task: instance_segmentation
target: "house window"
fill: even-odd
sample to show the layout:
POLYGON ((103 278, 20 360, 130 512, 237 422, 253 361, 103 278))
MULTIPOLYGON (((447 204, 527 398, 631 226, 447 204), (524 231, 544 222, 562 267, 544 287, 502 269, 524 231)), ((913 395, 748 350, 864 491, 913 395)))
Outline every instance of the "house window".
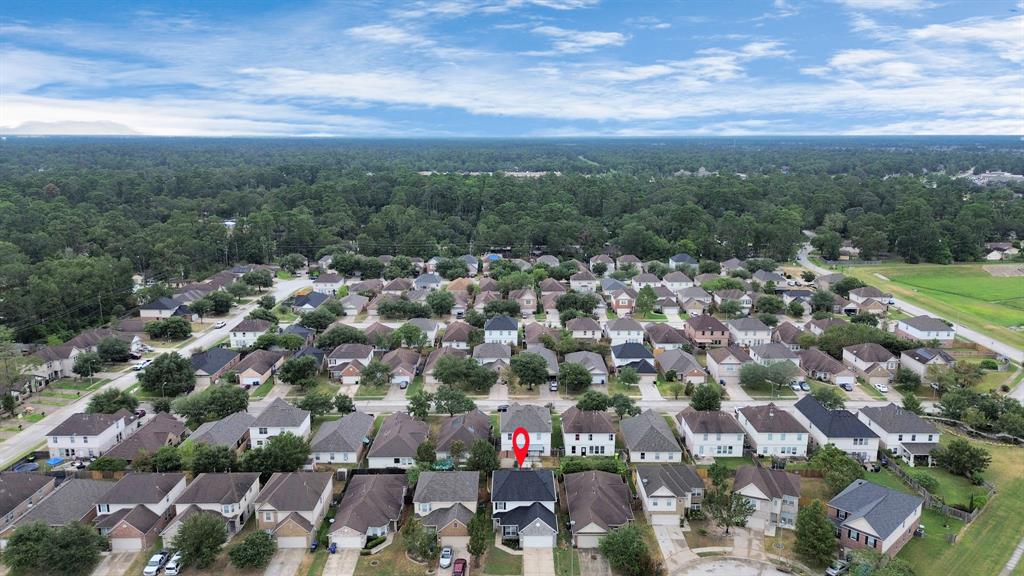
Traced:
POLYGON ((860 539, 860 533, 857 531, 850 529, 848 529, 848 539, 852 540, 853 541, 859 541, 860 539))
POLYGON ((518 534, 518 527, 514 525, 508 526, 503 526, 503 535, 506 537, 516 537, 518 534))
POLYGON ((495 510, 502 511, 506 509, 506 502, 502 501, 497 501, 499 502, 494 502, 494 506, 495 510))
POLYGON ((645 458, 645 454, 646 453, 642 452, 640 454, 640 460, 644 460, 645 458))
POLYGON ((98 506, 98 510, 100 514, 105 514, 110 512, 110 508, 109 504, 99 504, 98 506))
POLYGON ((393 459, 393 463, 396 464, 400 464, 401 462, 401 458, 397 458, 397 457, 393 459))
POLYGON ((912 434, 911 437, 911 442, 916 442, 916 434, 912 434))
POLYGON ((266 435, 268 432, 268 428, 262 427, 258 429, 258 433, 261 434, 266 435))
POLYGON ((422 513, 429 513, 431 509, 431 503, 420 503, 419 506, 419 511, 422 513))
POLYGON ((865 542, 867 546, 873 548, 877 547, 878 540, 876 538, 869 536, 865 535, 865 542))
POLYGON ((572 454, 576 454, 577 448, 574 444, 571 448, 571 452, 572 454))
POLYGON ((222 506, 222 513, 225 514, 232 514, 234 511, 234 505, 232 504, 227 504, 222 506))
POLYGON ((265 511, 263 517, 264 521, 267 522, 272 522, 274 518, 274 516, 273 512, 269 511, 265 511))
POLYGON ((899 434, 898 437, 898 441, 903 441, 903 434, 899 434))
MULTIPOLYGON (((614 441, 614 434, 609 434, 608 436, 608 440, 610 441, 614 441)), ((930 437, 929 438, 930 440, 930 437)))

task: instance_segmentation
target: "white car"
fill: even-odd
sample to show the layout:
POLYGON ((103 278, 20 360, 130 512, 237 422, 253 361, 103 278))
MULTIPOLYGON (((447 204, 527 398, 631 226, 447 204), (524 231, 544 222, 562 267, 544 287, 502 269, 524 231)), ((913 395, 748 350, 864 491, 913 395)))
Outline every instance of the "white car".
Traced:
POLYGON ((446 546, 442 548, 439 558, 439 567, 443 569, 449 568, 451 566, 453 558, 453 548, 450 546, 446 546))
POLYGON ((873 386, 879 391, 885 393, 889 391, 888 386, 884 384, 877 383, 873 386))
POLYGON ((165 567, 164 572, 167 576, 177 576, 181 571, 183 567, 181 564, 181 552, 176 552, 171 558, 165 567))
POLYGON ((220 329, 225 327, 226 326, 226 322, 222 321, 220 321, 213 325, 215 329, 220 329))
POLYGON ((151 557, 144 568, 143 573, 144 576, 156 576, 167 560, 167 554, 168 553, 161 551, 151 557))
POLYGON ((134 365, 132 369, 135 371, 140 371, 142 370, 152 363, 152 359, 147 359, 139 362, 134 365))

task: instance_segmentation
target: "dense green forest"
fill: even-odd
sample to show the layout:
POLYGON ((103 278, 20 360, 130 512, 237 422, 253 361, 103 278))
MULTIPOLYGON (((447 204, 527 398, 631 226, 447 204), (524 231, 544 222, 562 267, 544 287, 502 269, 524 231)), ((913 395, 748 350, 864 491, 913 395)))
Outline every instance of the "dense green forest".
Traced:
POLYGON ((985 242, 1024 235, 1024 202, 1017 191, 1004 186, 978 187, 955 175, 968 170, 1024 173, 1024 152, 1019 141, 1007 138, 849 138, 493 141, 485 140, 397 141, 99 138, 10 138, 0 144, 0 317, 24 342, 71 333, 135 306, 130 277, 135 271, 156 279, 201 278, 236 262, 266 263, 293 252, 313 257, 350 248, 365 254, 452 255, 506 247, 522 256, 537 246, 555 255, 585 257, 610 248, 651 260, 683 251, 708 260, 755 257, 790 260, 804 239, 802 229, 819 230, 828 242, 849 239, 870 259, 890 252, 909 261, 947 262, 979 259, 985 242), (512 177, 493 173, 505 171, 551 172, 541 177, 512 177))

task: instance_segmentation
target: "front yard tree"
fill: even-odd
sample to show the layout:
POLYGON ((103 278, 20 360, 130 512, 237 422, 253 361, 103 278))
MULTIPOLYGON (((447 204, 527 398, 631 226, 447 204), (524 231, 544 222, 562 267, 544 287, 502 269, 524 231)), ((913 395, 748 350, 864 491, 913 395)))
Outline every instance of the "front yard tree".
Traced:
POLYGON ((110 388, 93 395, 88 404, 86 410, 87 413, 95 413, 112 414, 122 409, 133 412, 138 408, 139 400, 127 391, 114 388, 110 388))
POLYGON ((638 316, 642 318, 647 316, 653 312, 657 301, 657 296, 653 288, 646 284, 638 293, 635 303, 635 310, 638 316))
POLYGON ((200 392, 176 399, 172 404, 172 410, 177 414, 183 417, 192 425, 198 426, 203 423, 222 419, 234 413, 247 410, 249 397, 247 391, 235 385, 213 385, 200 392))
POLYGON ((350 343, 367 344, 367 339, 364 332, 352 326, 346 325, 340 325, 331 328, 317 338, 316 343, 317 347, 324 350, 332 350, 342 344, 350 343))
POLYGON ((740 527, 745 526, 748 519, 754 511, 754 506, 752 502, 742 495, 732 491, 723 483, 714 487, 708 494, 703 503, 703 507, 708 513, 717 525, 725 527, 725 533, 729 534, 730 528, 734 526, 740 527))
POLYGON ((218 515, 203 513, 190 515, 184 520, 173 540, 172 547, 182 555, 182 564, 202 569, 211 566, 227 539, 227 530, 223 521, 218 515))
POLYGON ((640 576, 646 561, 650 554, 643 536, 638 527, 634 523, 617 529, 602 537, 599 543, 599 549, 616 572, 631 576, 640 576))
MULTIPOLYGON (((558 378, 559 384, 566 390, 573 393, 577 393, 587 389, 590 385, 592 381, 592 377, 589 371, 583 365, 576 363, 563 363, 560 367, 558 378)), ((599 392, 588 390, 584 396, 591 393, 600 394, 599 392)), ((605 397, 605 410, 607 407, 607 397, 605 397)), ((580 398, 582 403, 585 398, 580 398)))
POLYGON ((674 399, 678 400, 680 395, 684 392, 685 386, 682 382, 678 381, 672 381, 669 385, 669 390, 672 394, 674 399))
POLYGON ((913 394, 907 394, 903 396, 902 405, 903 409, 918 415, 923 414, 923 408, 919 399, 913 394))
POLYGON ((302 326, 316 330, 319 332, 327 329, 335 320, 337 317, 324 307, 307 313, 303 314, 299 321, 302 326))
POLYGON ((815 452, 809 460, 809 467, 822 471, 824 475, 824 480, 834 495, 844 489, 855 480, 863 478, 864 471, 860 464, 834 445, 829 443, 815 452))
POLYGON ((360 380, 360 385, 372 387, 386 387, 391 381, 392 370, 391 366, 379 360, 372 360, 363 370, 360 380))
POLYGON ((334 399, 334 404, 336 411, 343 415, 354 412, 356 408, 351 397, 343 393, 339 393, 334 399))
POLYGON ((811 392, 812 396, 827 409, 831 410, 842 409, 845 407, 845 399, 843 395, 836 386, 830 385, 820 386, 811 392))
POLYGON ((311 356, 304 356, 297 358, 292 358, 286 361, 281 367, 277 374, 278 379, 285 383, 292 384, 305 380, 311 379, 316 376, 318 365, 315 359, 311 356))
POLYGON ((129 343, 114 337, 106 337, 100 341, 97 347, 97 352, 103 362, 113 363, 118 362, 126 362, 130 357, 130 345, 129 343))
POLYGON ((794 300, 789 305, 787 308, 787 312, 789 316, 793 317, 798 319, 803 317, 805 310, 804 306, 798 301, 794 300))
POLYGON ((227 314, 234 303, 234 297, 230 294, 224 291, 215 291, 207 297, 212 304, 214 314, 219 315, 227 314))
POLYGON ((214 303, 208 298, 204 297, 193 302, 189 305, 189 309, 198 316, 201 323, 205 317, 214 311, 214 303))
POLYGON ((3 563, 16 573, 43 573, 48 552, 51 546, 52 535, 52 529, 43 522, 32 522, 17 527, 11 535, 2 556, 3 563))
POLYGON ((445 316, 450 314, 451 310, 455 303, 455 299, 451 292, 444 290, 434 290, 429 293, 426 298, 426 302, 433 312, 436 317, 445 316))
MULTIPOLYGON (((610 398, 604 393, 594 390, 588 390, 577 400, 576 409, 583 411, 606 411, 610 405, 610 398)), ((559 380, 561 384, 561 374, 559 380)), ((564 369, 565 364, 562 365, 564 369)))
POLYGON ((313 417, 317 417, 322 416, 332 411, 334 407, 333 400, 329 393, 311 391, 299 400, 296 405, 300 409, 310 412, 313 417))
POLYGON ((627 366, 620 369, 618 377, 619 382, 625 386, 630 387, 636 386, 639 382, 639 375, 633 367, 627 366))
POLYGON ((258 302, 259 307, 264 310, 270 311, 274 308, 276 304, 276 300, 274 296, 269 294, 261 297, 258 302))
POLYGON ((233 566, 240 569, 257 569, 266 567, 277 550, 276 540, 268 533, 260 530, 250 534, 243 542, 230 550, 229 558, 233 566))
POLYGON ((835 297, 833 293, 825 290, 817 290, 812 294, 810 302, 812 311, 817 312, 832 312, 835 301, 835 297))
POLYGON ((402 347, 413 348, 421 351, 428 344, 427 337, 423 330, 412 324, 405 323, 388 336, 388 349, 396 349, 402 347))
POLYGON ((811 565, 823 566, 828 564, 834 557, 836 552, 836 544, 835 527, 827 517, 826 509, 820 500, 816 499, 806 506, 800 508, 796 524, 796 540, 795 551, 798 556, 811 565))
POLYGON ((296 253, 290 253, 280 258, 280 267, 292 274, 306 265, 306 259, 302 254, 296 253))
POLYGON ((620 419, 627 415, 630 416, 637 416, 641 411, 633 399, 626 395, 621 393, 616 393, 609 398, 611 408, 613 408, 620 419))
POLYGON ((500 463, 496 449, 488 440, 482 438, 476 440, 471 448, 467 464, 468 469, 481 472, 485 476, 499 468, 500 463))
POLYGON ((720 305, 718 309, 720 313, 729 319, 737 318, 742 312, 742 306, 737 300, 726 300, 720 305))
POLYGON ((249 271, 243 275, 241 279, 243 283, 261 290, 265 288, 270 288, 273 284, 273 275, 269 270, 263 269, 249 271))
POLYGON ((537 354, 528 352, 524 352, 512 357, 510 364, 511 369, 521 383, 525 385, 531 390, 536 386, 543 385, 546 381, 548 377, 547 362, 543 357, 537 354))
POLYGON ((461 413, 468 412, 476 408, 475 403, 462 391, 451 386, 441 386, 434 396, 435 409, 440 412, 445 412, 452 416, 457 413, 461 413))
POLYGON ((696 387, 691 397, 691 405, 695 410, 702 411, 718 411, 721 407, 721 389, 717 384, 705 383, 696 387))
POLYGON ((433 394, 424 390, 420 390, 414 394, 409 398, 408 411, 414 418, 421 421, 425 421, 430 411, 431 404, 434 398, 433 394))
POLYGON ((103 362, 98 353, 87 352, 78 355, 74 361, 73 372, 79 376, 89 378, 102 370, 103 366, 103 362))
POLYGON ((91 527, 79 522, 75 522, 54 530, 52 539, 47 544, 50 549, 45 560, 45 565, 40 573, 58 574, 64 576, 84 576, 91 573, 101 559, 100 553, 107 545, 106 538, 100 535, 91 527))
POLYGON ((970 478, 980 475, 991 464, 991 457, 988 451, 981 447, 973 445, 961 438, 954 438, 946 446, 935 449, 932 455, 936 464, 952 473, 970 478))
POLYGON ((169 352, 161 355, 155 359, 153 363, 146 368, 139 377, 141 387, 152 394, 158 394, 165 397, 169 397, 181 395, 195 387, 195 376, 194 371, 189 360, 183 357, 176 352, 169 352))

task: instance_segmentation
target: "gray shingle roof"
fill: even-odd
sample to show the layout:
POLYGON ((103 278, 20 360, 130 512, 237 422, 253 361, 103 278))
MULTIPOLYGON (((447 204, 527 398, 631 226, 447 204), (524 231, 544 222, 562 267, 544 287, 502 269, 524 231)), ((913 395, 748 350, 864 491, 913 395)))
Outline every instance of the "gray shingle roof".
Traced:
POLYGON ((520 531, 527 527, 532 525, 535 521, 539 520, 557 532, 557 525, 555 514, 542 504, 537 502, 528 506, 520 506, 506 512, 499 512, 494 514, 494 518, 498 520, 499 525, 504 526, 517 526, 520 531))
POLYGON ((738 410, 758 433, 807 433, 806 429, 788 412, 777 407, 772 403, 765 405, 744 406, 738 410))
POLYGON ((637 321, 631 318, 618 318, 607 323, 607 331, 636 331, 643 332, 643 326, 637 321))
POLYGON ((938 431, 935 426, 925 419, 894 404, 891 403, 882 407, 874 407, 868 406, 860 409, 861 413, 874 422, 881 428, 887 432, 894 433, 912 433, 937 434, 938 431))
POLYGON ((128 473, 111 488, 98 503, 111 504, 152 504, 159 503, 180 482, 184 481, 185 476, 181 473, 128 473))
POLYGON ((795 404, 795 408, 799 411, 817 428, 829 438, 877 438, 877 435, 853 414, 845 409, 829 410, 825 408, 814 398, 808 395, 803 397, 795 404))
POLYGON ((614 433, 614 428, 607 412, 596 411, 583 411, 573 406, 562 414, 562 428, 565 433, 614 433))
POLYGON ((352 476, 346 488, 344 496, 336 514, 332 533, 346 527, 364 534, 369 527, 380 527, 400 518, 403 506, 403 495, 408 485, 405 474, 365 474, 352 476))
POLYGON ((269 427, 298 427, 311 416, 309 412, 298 408, 290 404, 282 398, 275 398, 260 414, 255 420, 251 426, 252 428, 269 427))
POLYGON ((259 349, 250 353, 237 364, 234 369, 239 374, 248 370, 252 370, 259 374, 265 374, 272 370, 275 366, 283 357, 282 353, 259 349))
POLYGON ((387 417, 382 424, 376 436, 368 453, 368 457, 415 457, 417 447, 427 439, 428 428, 427 423, 414 419, 405 412, 396 412, 387 417))
POLYGON ((413 499, 415 503, 476 501, 478 495, 479 471, 449 471, 439 472, 425 471, 420 474, 413 499))
POLYGON ((485 343, 478 344, 473 350, 473 357, 477 359, 484 358, 511 358, 511 348, 508 344, 494 343, 485 343))
POLYGON ((940 319, 924 315, 914 317, 905 319, 898 321, 900 322, 921 331, 948 331, 952 330, 949 325, 940 319))
POLYGON ((916 348, 918 349, 907 350, 902 353, 920 363, 928 363, 940 357, 946 363, 951 364, 955 363, 955 358, 943 350, 932 348, 916 348))
POLYGON ((680 375, 688 373, 695 370, 704 371, 704 369, 692 354, 680 349, 673 349, 664 351, 656 357, 657 362, 663 371, 675 370, 680 375))
POLYGON ((626 524, 633 519, 629 486, 619 474, 593 470, 579 473, 565 474, 564 481, 567 504, 571 520, 575 521, 571 531, 576 532, 593 523, 607 530, 626 524))
POLYGON ((648 494, 665 487, 678 497, 686 496, 694 489, 704 489, 704 484, 691 465, 680 464, 637 464, 636 471, 648 494))
POLYGON ((748 485, 753 484, 770 499, 780 499, 784 496, 800 497, 800 477, 795 474, 781 470, 771 470, 758 466, 744 466, 737 469, 732 490, 737 491, 748 485))
POLYGON ((752 362, 752 360, 747 352, 737 346, 729 346, 727 347, 713 348, 707 352, 708 357, 709 357, 719 364, 732 357, 742 363, 752 362))
POLYGON ((620 422, 620 429, 627 447, 630 451, 645 452, 681 452, 681 448, 668 424, 660 414, 649 409, 634 417, 625 419, 620 422))
POLYGON ((799 358, 797 354, 784 344, 774 342, 751 347, 751 352, 761 358, 771 360, 785 360, 789 359, 796 360, 799 358))
POLYGON ((612 346, 611 351, 615 358, 620 359, 649 359, 653 360, 653 354, 646 347, 641 344, 633 342, 628 342, 618 345, 612 346))
POLYGON ((260 473, 202 473, 192 481, 175 502, 175 504, 228 504, 241 502, 244 496, 259 479, 260 473))
POLYGON ((891 352, 882 346, 876 343, 866 343, 858 345, 843 347, 843 351, 848 351, 860 360, 867 362, 875 362, 880 363, 892 360, 894 356, 891 352))
MULTIPOLYGON (((113 482, 96 480, 71 478, 64 481, 56 489, 17 520, 15 526, 37 521, 43 522, 50 526, 63 526, 81 520, 93 510, 96 504, 114 484, 113 482)), ((6 508, 1 503, 0 508, 6 508)))
POLYGON ((530 432, 537 432, 550 433, 552 429, 550 411, 546 407, 513 403, 509 407, 507 412, 500 413, 500 433, 512 433, 521 426, 530 432))
POLYGON ((566 328, 571 331, 600 331, 600 326, 597 321, 589 317, 578 317, 572 319, 566 324, 566 328))
POLYGON ((457 440, 462 442, 464 448, 468 452, 477 439, 489 439, 491 426, 490 418, 478 409, 474 409, 468 413, 442 417, 442 422, 438 434, 436 449, 443 452, 449 451, 453 442, 457 440))
POLYGON ((190 438, 195 443, 203 443, 211 445, 223 445, 234 449, 239 439, 246 434, 255 420, 254 416, 245 412, 236 412, 220 420, 205 423, 199 426, 190 438))
POLYGON ((90 413, 76 413, 69 416, 60 424, 49 432, 47 436, 95 436, 107 429, 126 416, 126 412, 120 411, 114 414, 90 413))
POLYGON ((272 325, 269 321, 261 319, 244 319, 236 325, 230 330, 231 332, 262 333, 267 331, 272 325))
POLYGON ((500 331, 513 331, 518 329, 518 325, 517 321, 507 316, 495 316, 486 321, 484 328, 487 331, 495 330, 500 331))
POLYGON ((771 332, 770 328, 758 319, 753 317, 747 317, 728 321, 727 323, 730 327, 740 331, 764 331, 771 332))
POLYGON ((333 472, 293 472, 291 473, 274 473, 257 497, 256 502, 261 505, 265 503, 280 511, 306 511, 313 510, 325 488, 332 480, 333 472))
POLYGON ((604 359, 601 355, 594 352, 586 351, 580 351, 566 354, 564 359, 565 363, 574 363, 582 365, 592 372, 597 371, 606 374, 608 373, 608 369, 604 359))
POLYGON ((310 448, 311 452, 358 452, 371 435, 374 417, 359 411, 355 411, 345 415, 341 419, 324 422, 312 439, 310 448))
POLYGON ((493 471, 491 483, 491 501, 520 502, 552 502, 557 501, 557 495, 553 471, 525 469, 515 470, 500 469, 493 471))
POLYGON ((0 474, 0 517, 4 516, 45 486, 55 481, 54 478, 40 474, 11 472, 0 474))
POLYGON ((456 521, 468 526, 474 515, 474 511, 470 510, 460 503, 453 506, 434 510, 422 518, 421 522, 423 526, 430 526, 439 531, 456 521))
POLYGON ((178 420, 169 413, 158 413, 154 418, 133 434, 111 448, 105 455, 111 458, 121 459, 131 461, 137 458, 142 451, 151 454, 173 441, 176 443, 179 439, 186 435, 188 430, 184 423, 178 420))
POLYGON ((685 423, 692 433, 705 433, 714 434, 721 433, 740 434, 745 431, 731 414, 721 411, 699 411, 688 406, 676 415, 676 420, 681 423, 685 423))
POLYGON ((193 354, 190 358, 191 365, 194 370, 202 372, 208 375, 215 373, 239 356, 238 352, 223 348, 218 347, 193 354))
POLYGON ((883 540, 892 534, 923 502, 921 498, 881 486, 859 478, 828 502, 829 506, 848 512, 849 516, 841 522, 848 523, 862 517, 876 532, 875 536, 883 540))

